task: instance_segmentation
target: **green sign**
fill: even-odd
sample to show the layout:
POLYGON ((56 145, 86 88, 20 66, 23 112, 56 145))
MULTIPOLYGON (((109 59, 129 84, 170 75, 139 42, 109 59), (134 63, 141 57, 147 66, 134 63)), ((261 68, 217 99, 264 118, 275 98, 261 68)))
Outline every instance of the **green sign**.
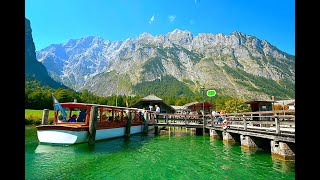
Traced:
POLYGON ((216 91, 214 90, 207 90, 207 95, 208 97, 212 97, 216 95, 216 91))

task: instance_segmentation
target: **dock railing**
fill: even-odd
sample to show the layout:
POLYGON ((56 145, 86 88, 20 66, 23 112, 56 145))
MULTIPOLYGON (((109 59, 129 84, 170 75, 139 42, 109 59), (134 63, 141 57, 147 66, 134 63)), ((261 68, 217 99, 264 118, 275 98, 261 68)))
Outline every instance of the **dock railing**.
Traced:
MULTIPOLYGON (((244 112, 240 113, 228 113, 221 116, 224 121, 225 118, 228 122, 228 129, 242 130, 246 131, 267 132, 278 134, 285 134, 294 135, 295 131, 295 110, 275 110, 273 111, 244 112)), ((217 128, 222 128, 222 122, 221 122, 214 118, 210 114, 204 115, 204 119, 202 115, 177 114, 159 113, 157 118, 155 112, 150 112, 150 116, 153 116, 149 119, 149 123, 160 125, 179 125, 177 126, 186 125, 203 125, 203 118, 205 127, 208 128, 212 127, 217 128)))
MULTIPOLYGON (((228 120, 228 129, 235 129, 249 131, 247 130, 255 131, 259 131, 274 132, 277 134, 295 134, 295 110, 276 110, 274 111, 264 111, 252 112, 234 113, 230 113, 226 116, 221 118, 228 120)), ((211 124, 212 127, 222 127, 221 123, 214 119, 211 124)))
MULTIPOLYGON (((169 124, 192 125, 196 125, 203 124, 203 115, 199 115, 181 114, 173 114, 163 113, 159 113, 159 115, 155 123, 160 124, 169 124)), ((208 114, 204 116, 205 124, 208 124, 208 122, 211 122, 211 115, 208 114)))

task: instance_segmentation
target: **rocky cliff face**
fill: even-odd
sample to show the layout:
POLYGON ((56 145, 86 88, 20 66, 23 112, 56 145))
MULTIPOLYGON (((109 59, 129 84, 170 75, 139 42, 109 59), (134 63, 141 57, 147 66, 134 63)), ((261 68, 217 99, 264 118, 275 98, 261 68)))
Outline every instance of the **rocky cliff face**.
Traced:
POLYGON ((46 67, 41 63, 37 60, 35 47, 32 36, 32 31, 31 27, 30 22, 26 17, 25 20, 25 74, 26 80, 36 80, 40 82, 41 84, 46 85, 53 88, 57 88, 62 87, 66 88, 66 86, 62 85, 59 83, 53 80, 48 74, 46 67))
POLYGON ((247 97, 270 97, 268 90, 261 82, 265 80, 279 91, 287 92, 289 98, 294 96, 295 72, 295 57, 281 51, 266 41, 240 32, 234 32, 230 35, 203 33, 193 36, 191 32, 177 29, 164 35, 153 36, 148 33, 144 33, 134 39, 130 38, 124 41, 111 42, 98 37, 88 37, 50 46, 36 53, 37 59, 44 64, 53 78, 76 90, 86 89, 104 96, 116 93, 134 95, 136 85, 140 83, 157 80, 165 76, 171 76, 182 82, 192 90, 197 91, 201 85, 211 89, 216 89, 223 95, 235 95, 247 97))

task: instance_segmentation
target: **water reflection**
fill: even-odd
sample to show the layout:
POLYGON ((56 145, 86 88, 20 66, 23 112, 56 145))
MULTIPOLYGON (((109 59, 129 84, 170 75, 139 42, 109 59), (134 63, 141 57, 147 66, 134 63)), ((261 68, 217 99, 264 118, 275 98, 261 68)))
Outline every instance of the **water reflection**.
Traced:
POLYGON ((228 147, 233 146, 238 144, 240 144, 235 141, 229 141, 223 140, 223 144, 226 146, 230 146, 228 147))
POLYGON ((162 126, 164 127, 159 126, 159 134, 162 136, 183 136, 194 135, 196 134, 194 128, 177 127, 169 127, 171 126, 166 127, 162 126))
POLYGON ((89 145, 86 143, 77 144, 71 145, 62 145, 42 144, 38 144, 38 145, 34 151, 36 153, 85 153, 89 152, 102 153, 100 152, 107 153, 113 153, 121 151, 125 151, 129 149, 134 149, 139 148, 144 144, 153 139, 153 136, 146 136, 139 134, 135 134, 137 135, 131 135, 130 137, 126 138, 124 137, 105 140, 96 141, 94 145, 89 145))
POLYGON ((241 146, 241 152, 244 154, 250 154, 248 155, 256 153, 259 149, 257 148, 249 148, 245 146, 241 146))
POLYGON ((273 169, 274 169, 281 172, 294 172, 295 170, 295 161, 288 161, 280 159, 276 157, 272 156, 273 165, 273 169))

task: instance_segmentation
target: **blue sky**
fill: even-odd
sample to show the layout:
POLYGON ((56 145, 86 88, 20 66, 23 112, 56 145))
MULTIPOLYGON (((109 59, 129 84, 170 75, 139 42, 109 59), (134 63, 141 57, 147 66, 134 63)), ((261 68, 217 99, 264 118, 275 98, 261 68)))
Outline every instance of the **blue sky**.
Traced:
POLYGON ((238 31, 267 41, 281 50, 295 56, 295 0, 89 0, 25 0, 25 15, 31 22, 32 33, 37 52, 38 51, 52 44, 64 43, 70 39, 76 39, 88 36, 99 36, 107 40, 113 41, 118 40, 124 40, 128 38, 136 38, 145 31, 153 35, 165 34, 175 29, 188 30, 195 36, 199 33, 221 33, 228 35, 234 31, 238 31))

